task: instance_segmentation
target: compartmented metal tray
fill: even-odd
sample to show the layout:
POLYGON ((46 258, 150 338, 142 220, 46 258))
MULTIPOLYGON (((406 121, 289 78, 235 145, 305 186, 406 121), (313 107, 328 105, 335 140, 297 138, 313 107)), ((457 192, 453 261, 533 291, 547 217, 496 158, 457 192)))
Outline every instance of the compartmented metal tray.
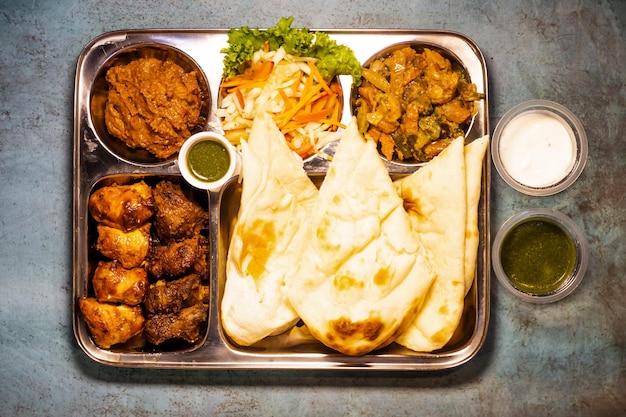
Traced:
MULTIPOLYGON (((210 298, 206 333, 198 343, 178 349, 136 351, 131 348, 101 349, 94 343, 77 306, 79 298, 88 295, 93 263, 93 219, 89 218, 88 197, 99 186, 113 182, 126 183, 142 178, 151 181, 166 179, 183 183, 176 160, 154 161, 146 154, 133 159, 126 156, 125 150, 109 138, 103 127, 94 123, 93 113, 101 111, 103 92, 103 71, 124 53, 146 48, 154 54, 176 54, 179 60, 195 64, 200 68, 210 95, 203 111, 207 130, 221 130, 215 111, 223 66, 221 50, 227 46, 227 30, 133 30, 106 33, 92 40, 83 50, 78 61, 75 82, 73 208, 73 327, 77 343, 87 355, 97 362, 114 366, 164 368, 211 369, 361 369, 384 370, 434 370, 450 368, 463 364, 476 355, 485 340, 489 316, 490 244, 489 240, 490 158, 486 156, 483 166, 482 189, 478 212, 479 244, 475 281, 466 298, 462 321, 451 341, 441 350, 430 353, 414 352, 395 344, 367 355, 356 357, 345 356, 314 342, 285 348, 261 347, 242 348, 229 341, 220 328, 219 307, 225 279, 225 263, 231 223, 239 207, 240 187, 235 177, 218 192, 201 192, 197 199, 209 212, 209 270, 210 298)), ((382 50, 396 44, 417 43, 436 48, 457 59, 467 70, 472 81, 485 98, 477 103, 477 112, 466 134, 468 142, 489 133, 487 74, 483 56, 473 41, 459 33, 442 31, 397 30, 323 30, 339 43, 350 46, 363 64, 382 50)), ((322 178, 329 165, 325 159, 314 157, 305 162, 305 168, 311 176, 322 178)), ((350 97, 351 77, 340 77, 344 93, 343 122, 351 118, 350 97)), ((391 176, 401 176, 414 171, 417 166, 385 162, 391 176)))

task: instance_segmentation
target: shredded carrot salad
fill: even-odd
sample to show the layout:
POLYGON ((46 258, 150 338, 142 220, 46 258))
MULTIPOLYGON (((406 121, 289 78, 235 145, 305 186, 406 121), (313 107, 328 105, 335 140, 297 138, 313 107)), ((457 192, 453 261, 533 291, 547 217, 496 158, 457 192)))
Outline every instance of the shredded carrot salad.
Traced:
POLYGON ((241 139, 247 139, 255 115, 264 112, 270 113, 291 148, 303 158, 319 153, 322 147, 339 138, 338 127, 345 127, 340 122, 342 114, 342 89, 337 81, 329 82, 322 77, 315 64, 316 58, 294 56, 286 53, 282 47, 275 51, 258 50, 244 73, 225 78, 220 87, 221 102, 217 111, 227 138, 235 145, 239 145, 241 139))

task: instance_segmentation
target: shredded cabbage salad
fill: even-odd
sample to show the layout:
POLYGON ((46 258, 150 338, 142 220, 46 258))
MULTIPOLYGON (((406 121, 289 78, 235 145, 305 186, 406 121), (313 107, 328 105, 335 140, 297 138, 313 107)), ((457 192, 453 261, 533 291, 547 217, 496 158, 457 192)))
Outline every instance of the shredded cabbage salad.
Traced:
POLYGON ((345 46, 338 45, 324 33, 312 33, 305 29, 290 28, 293 18, 282 18, 277 26, 266 31, 251 30, 246 27, 228 32, 230 47, 226 49, 224 75, 220 90, 220 101, 217 112, 226 136, 233 144, 238 145, 241 139, 247 139, 255 115, 264 112, 270 113, 291 148, 304 158, 320 151, 325 145, 339 138, 338 128, 343 126, 341 120, 343 100, 342 91, 336 75, 343 74, 352 75, 354 85, 360 84, 361 68, 352 51, 345 46))

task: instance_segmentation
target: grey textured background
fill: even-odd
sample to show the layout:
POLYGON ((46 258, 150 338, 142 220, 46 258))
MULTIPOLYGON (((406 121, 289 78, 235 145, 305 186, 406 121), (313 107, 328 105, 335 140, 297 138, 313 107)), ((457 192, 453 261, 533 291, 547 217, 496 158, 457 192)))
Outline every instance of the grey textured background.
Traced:
POLYGON ((626 264, 625 95, 625 44, 626 0, 517 1, 513 0, 469 1, 354 0, 264 1, 221 0, 109 1, 83 0, 0 0, 0 403, 0 415, 121 415, 144 416, 161 415, 324 415, 370 416, 447 415, 509 416, 528 415, 559 416, 626 415, 626 264), (549 207, 563 211, 579 223, 590 241, 591 259, 587 276, 577 291, 558 304, 543 306, 526 305, 512 298, 493 278, 491 318, 487 343, 472 361, 454 370, 433 373, 281 372, 135 370, 101 366, 88 359, 74 342, 71 324, 71 221, 73 101, 75 67, 81 50, 93 37, 110 30, 142 28, 227 28, 245 25, 267 27, 289 14, 295 17, 294 25, 315 28, 393 28, 454 30, 468 35, 481 47, 489 69, 491 131, 508 108, 527 99, 550 99, 565 105, 581 118, 589 138, 589 160, 580 180, 564 192, 551 197, 527 197, 508 188, 493 169, 492 190, 492 236, 507 217, 527 207, 549 207))

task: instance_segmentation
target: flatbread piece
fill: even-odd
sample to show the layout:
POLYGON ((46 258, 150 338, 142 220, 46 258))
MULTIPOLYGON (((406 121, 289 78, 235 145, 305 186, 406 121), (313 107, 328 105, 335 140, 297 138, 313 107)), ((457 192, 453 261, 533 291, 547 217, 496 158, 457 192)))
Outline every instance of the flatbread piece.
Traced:
POLYGON ((277 126, 268 115, 258 115, 254 121, 248 142, 242 141, 242 193, 240 210, 234 227, 227 257, 225 290, 221 304, 221 322, 226 333, 238 344, 248 346, 268 336, 281 333, 293 326, 298 320, 298 316, 288 301, 283 289, 285 280, 291 277, 295 271, 305 223, 317 194, 317 189, 303 169, 302 160, 290 150, 277 126))
POLYGON ((429 291, 421 308, 408 328, 396 338, 397 343, 415 351, 428 352, 441 348, 449 341, 460 321, 463 311, 465 291, 465 237, 467 210, 464 150, 464 138, 458 137, 436 157, 414 173, 395 182, 396 187, 411 218, 414 230, 418 233, 426 249, 431 255, 437 271, 437 277, 429 291))
POLYGON ((483 162, 489 142, 489 135, 476 139, 465 146, 464 152, 466 172, 467 196, 467 210, 465 244, 465 289, 466 295, 472 285, 475 277, 477 256, 479 241, 478 218, 478 209, 481 193, 481 183, 483 162))
POLYGON ((311 214, 299 267, 292 280, 286 281, 286 289, 290 301, 312 335, 327 346, 347 355, 362 355, 390 343, 420 305, 434 278, 434 271, 418 235, 412 228, 407 214, 373 142, 364 140, 359 134, 354 119, 343 134, 328 172, 322 184, 311 214))

